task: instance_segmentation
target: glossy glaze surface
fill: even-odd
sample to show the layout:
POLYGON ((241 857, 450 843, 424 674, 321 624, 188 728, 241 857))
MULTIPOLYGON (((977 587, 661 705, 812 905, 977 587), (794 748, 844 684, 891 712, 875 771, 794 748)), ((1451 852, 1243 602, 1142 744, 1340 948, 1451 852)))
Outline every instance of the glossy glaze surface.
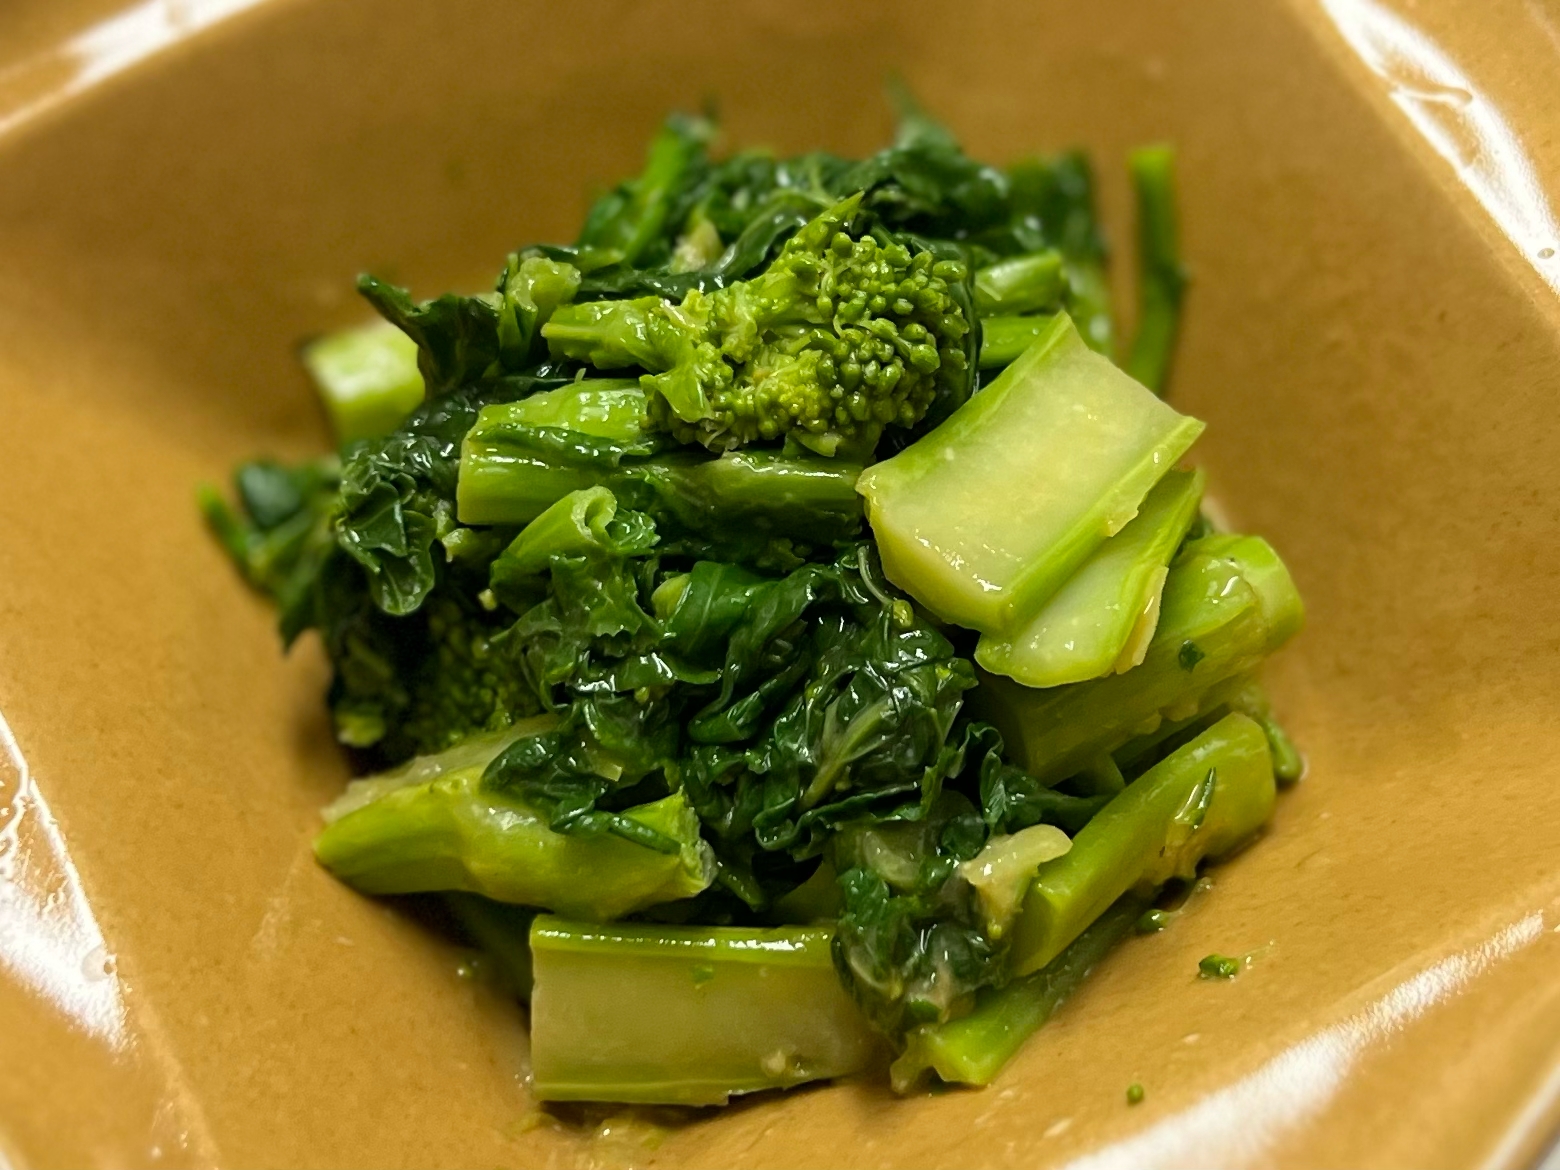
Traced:
POLYGON ((1243 0, 1006 4, 480 4, 302 0, 15 0, 0 12, 0 1136, 0 1160, 20 1165, 350 1166, 1522 1165, 1550 1132, 1560 1053, 1560 789, 1560 505, 1560 303, 1549 239, 1560 182, 1560 118, 1552 99, 1560 12, 1538 0, 1243 0), (896 66, 978 153, 998 157, 1078 142, 1094 150, 1116 239, 1127 239, 1124 150, 1147 140, 1179 144, 1193 287, 1176 404, 1210 423, 1198 455, 1236 522, 1271 536, 1307 595, 1311 625, 1270 675, 1281 709, 1311 763, 1263 844, 1215 872, 1215 890, 1165 933, 1128 944, 988 1091, 896 1101, 876 1082, 809 1090, 661 1131, 637 1122, 538 1123, 526 1094, 523 1019, 412 918, 344 891, 313 866, 307 839, 345 774, 317 700, 325 670, 312 647, 282 660, 269 622, 200 531, 190 489, 246 453, 313 450, 324 433, 291 351, 310 332, 360 318, 349 281, 364 266, 430 293, 476 284, 515 241, 568 233, 589 186, 630 170, 661 111, 719 95, 734 140, 863 152, 888 132, 878 80, 896 66), (1196 960, 1211 951, 1259 954, 1230 984, 1197 980, 1196 960))

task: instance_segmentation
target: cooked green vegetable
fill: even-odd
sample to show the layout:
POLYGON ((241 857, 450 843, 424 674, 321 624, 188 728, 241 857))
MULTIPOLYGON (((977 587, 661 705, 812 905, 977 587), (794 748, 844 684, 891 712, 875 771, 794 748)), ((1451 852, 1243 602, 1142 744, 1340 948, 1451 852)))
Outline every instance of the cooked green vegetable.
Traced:
POLYGON ((985 670, 1005 675, 1029 687, 1049 687, 1122 672, 1140 664, 1159 621, 1160 600, 1170 560, 1195 519, 1202 492, 1202 473, 1171 471, 1147 495, 1136 517, 1115 535, 1105 541, 1056 594, 1006 636, 982 635, 974 656, 985 670))
POLYGON ((1129 895, 1097 918, 1083 933, 1042 969, 1014 980, 1003 987, 983 991, 969 1014, 949 1022, 919 1027, 908 1034, 904 1050, 890 1069, 895 1091, 908 1092, 933 1073, 946 1084, 988 1085, 1024 1043, 1078 987, 1105 955, 1127 936, 1143 902, 1129 895))
POLYGON ((977 364, 983 370, 1003 367, 1014 361, 1052 327, 1052 317, 1048 315, 1026 316, 994 316, 982 318, 982 337, 977 364))
POLYGON ((984 918, 984 929, 988 938, 998 942, 1011 926, 1039 866, 1066 853, 1072 845, 1064 832, 1052 825, 1037 824, 1011 835, 993 835, 975 857, 960 865, 958 875, 975 890, 984 918))
POLYGON ((338 554, 334 523, 339 504, 340 463, 333 455, 290 468, 263 459, 240 465, 233 477, 238 506, 235 510, 212 486, 201 486, 197 502, 211 530, 249 584, 278 607, 283 644, 290 645, 297 635, 314 624, 313 604, 320 579, 338 554))
POLYGON ((1062 255, 1053 248, 1039 252, 1013 257, 977 271, 974 278, 975 307, 982 316, 1017 314, 1059 308, 1066 286, 1062 255))
POLYGON ((1301 778, 1305 769, 1304 759, 1289 736, 1277 721, 1265 690, 1256 682, 1249 682, 1229 699, 1230 707, 1249 716, 1262 726, 1267 735, 1274 760, 1275 777, 1281 785, 1291 785, 1301 778))
POLYGON ((1199 961, 1199 976, 1205 979, 1232 979, 1239 973, 1242 967, 1241 960, 1216 954, 1210 954, 1199 961))
MULTIPOLYGON (((314 843, 317 858, 338 877, 365 893, 386 894, 436 890, 464 890, 500 901, 556 910, 579 917, 610 919, 663 902, 692 897, 710 885, 714 870, 709 848, 698 836, 699 822, 680 793, 615 814, 592 835, 554 833, 535 809, 507 794, 484 790, 480 782, 486 759, 472 760, 462 744, 443 760, 423 758, 389 776, 360 781, 326 814, 327 826, 314 843)), ((556 720, 546 718, 526 728, 530 735, 504 734, 503 751, 545 732, 556 720)))
MULTIPOLYGON (((880 1041, 900 1052, 893 1079, 985 1083, 1139 915, 1142 896, 1230 849, 1265 819, 1274 785, 1302 768, 1252 673, 1300 625, 1301 605, 1282 563, 1259 538, 1211 535, 1195 518, 1202 474, 1171 470, 1201 429, 1109 362, 1115 336, 1090 168, 1077 153, 995 167, 968 158, 947 131, 907 103, 896 142, 871 157, 714 155, 706 119, 672 117, 652 142, 643 172, 597 199, 575 241, 516 248, 486 291, 424 300, 368 275, 358 285, 388 326, 322 340, 307 355, 345 443, 337 456, 290 467, 259 460, 238 470, 235 505, 204 488, 201 509, 249 583, 278 606, 285 641, 317 629, 334 671, 328 697, 337 735, 367 772, 329 810, 315 849, 322 864, 365 893, 441 893, 466 938, 490 951, 507 988, 532 1002, 534 1082, 542 1098, 696 1103, 863 1069, 880 1041)), ((1162 391, 1181 296, 1167 155, 1138 156, 1144 302, 1128 372, 1162 391)))
POLYGON ((1069 318, 1061 313, 1023 356, 936 430, 899 455, 868 468, 859 481, 888 577, 941 618, 991 634, 1006 634, 1053 596, 1097 548, 1132 519, 1147 494, 1197 438, 1204 425, 1174 411, 1085 346, 1069 318))
POLYGON ((302 361, 315 381, 339 443, 391 433, 422 400, 425 386, 417 365, 418 346, 409 336, 388 321, 332 333, 308 344, 302 351, 302 361))
POLYGON ((1173 913, 1157 909, 1150 909, 1143 912, 1135 925, 1136 933, 1141 934, 1150 934, 1157 933, 1167 928, 1173 919, 1173 913))
MULTIPOLYGON (((788 239, 762 274, 712 290, 690 289, 676 306, 658 297, 576 303, 557 311, 541 331, 554 355, 588 362, 599 369, 643 368, 650 418, 657 428, 718 451, 792 434, 801 444, 824 455, 870 452, 884 426, 913 427, 939 396, 963 394, 969 357, 964 340, 971 327, 961 286, 968 278, 966 262, 910 242, 880 241, 869 232, 858 192, 825 210, 788 239)), ((1036 276, 1024 270, 1000 284, 1010 299, 1030 300, 1036 276)), ((1054 260, 1047 301, 1059 296, 1059 257, 1054 260)))
POLYGON ((829 927, 738 928, 653 926, 631 922, 600 927, 540 916, 531 929, 536 981, 531 1006, 531 1087, 541 1101, 606 1100, 654 1104, 723 1105, 729 1096, 861 1071, 878 1045, 844 992, 831 964, 829 927))
POLYGON ((1079 833, 1068 853, 1040 868, 1013 930, 1013 970, 1018 975, 1043 968, 1111 904, 1130 890, 1152 890, 1173 878, 1191 880, 1203 858, 1217 858, 1245 844, 1270 817, 1276 794, 1267 737, 1250 718, 1233 713, 1170 755, 1111 800, 1079 833))
POLYGON ((1217 535, 1188 544, 1171 568, 1162 595, 1159 625, 1140 666, 1126 672, 1037 692, 995 676, 985 676, 976 694, 982 715, 1000 727, 1014 746, 1021 764, 1042 782, 1057 783, 1166 722, 1187 721, 1229 700, 1220 685, 1245 674, 1295 634, 1304 618, 1301 600, 1282 562, 1261 538, 1217 535), (1192 668, 1185 667, 1181 647, 1193 640, 1203 652, 1192 668))
MULTIPOLYGON (((458 514, 461 523, 477 525, 527 523, 569 492, 605 484, 663 521, 698 534, 775 535, 828 542, 853 537, 861 527, 861 506, 853 488, 861 468, 847 461, 757 449, 729 452, 722 457, 663 449, 656 440, 642 436, 627 438, 560 425, 534 425, 517 418, 518 403, 484 409, 465 439, 459 473, 458 514)), ((619 423, 605 420, 594 429, 601 432, 619 423)))

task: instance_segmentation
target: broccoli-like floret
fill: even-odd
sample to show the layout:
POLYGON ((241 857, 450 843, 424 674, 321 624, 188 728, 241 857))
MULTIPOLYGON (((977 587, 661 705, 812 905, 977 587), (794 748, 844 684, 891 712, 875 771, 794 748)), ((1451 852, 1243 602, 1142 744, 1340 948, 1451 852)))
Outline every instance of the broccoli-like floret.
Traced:
POLYGON ((706 291, 694 287, 676 304, 657 297, 563 305, 542 330, 554 355, 589 362, 599 368, 643 367, 650 422, 678 439, 722 451, 753 442, 790 436, 820 454, 872 449, 885 425, 912 426, 923 418, 945 384, 963 383, 967 362, 964 340, 971 326, 955 288, 968 280, 968 266, 902 241, 889 233, 865 230, 858 193, 827 209, 787 240, 770 266, 753 279, 706 291))
POLYGON ((518 718, 539 712, 539 703, 521 673, 492 641, 503 626, 494 624, 449 597, 437 593, 425 604, 427 650, 416 658, 417 666, 409 686, 408 705, 398 725, 388 732, 384 746, 385 755, 429 754, 447 749, 473 734, 504 729, 518 718))

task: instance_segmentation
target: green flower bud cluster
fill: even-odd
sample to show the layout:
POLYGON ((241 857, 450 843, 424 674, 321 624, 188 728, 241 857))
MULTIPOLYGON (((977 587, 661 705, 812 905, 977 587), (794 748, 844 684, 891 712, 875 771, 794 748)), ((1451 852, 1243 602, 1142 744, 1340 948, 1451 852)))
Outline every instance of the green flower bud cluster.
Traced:
POLYGON ((970 326, 951 290, 967 276, 964 265, 898 244, 837 231, 820 247, 810 247, 805 232, 789 240, 769 269, 757 278, 708 293, 691 291, 671 314, 702 326, 704 334, 676 371, 647 379, 652 424, 680 439, 719 450, 790 435, 821 453, 832 454, 842 443, 870 447, 885 425, 913 426, 934 402, 941 378, 962 376, 966 360, 963 339, 970 326), (696 367, 707 409, 690 420, 671 408, 677 397, 654 393, 660 379, 683 375, 696 367))
POLYGON ((449 600, 433 597, 426 605, 427 633, 433 645, 413 683, 406 713, 395 733, 417 755, 440 751, 477 732, 501 730, 519 717, 534 713, 538 703, 519 673, 492 644, 486 624, 449 600))

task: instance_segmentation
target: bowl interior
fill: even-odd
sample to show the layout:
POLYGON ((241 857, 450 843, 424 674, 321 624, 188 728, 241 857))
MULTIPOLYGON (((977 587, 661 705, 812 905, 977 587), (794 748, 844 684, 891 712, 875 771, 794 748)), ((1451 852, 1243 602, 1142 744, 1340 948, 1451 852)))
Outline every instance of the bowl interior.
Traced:
POLYGON ((17 1164, 569 1165, 582 1158, 697 1166, 1237 1163, 1461 1164, 1523 1157, 1549 1114, 1536 1090, 1555 1057, 1560 991, 1553 983, 1560 749, 1557 426, 1560 326, 1553 295, 1309 4, 1279 0, 1066 4, 581 3, 567 6, 272 0, 192 6, 168 34, 103 31, 102 4, 63 5, 95 29, 1 74, 0 133, 0 1021, 0 1146, 17 1164), (521 1011, 461 974, 461 957, 403 912, 352 895, 314 866, 308 847, 317 811, 345 777, 319 700, 326 670, 312 644, 281 657, 268 613, 239 585, 198 523, 192 489, 253 452, 295 455, 321 447, 325 431, 292 353, 303 337, 363 317, 351 278, 366 267, 426 294, 479 285, 516 242, 570 236, 589 189, 631 171, 662 112, 717 97, 733 142, 867 152, 890 132, 882 80, 897 69, 977 155, 999 160, 1078 143, 1093 153, 1129 304, 1126 149, 1162 139, 1178 146, 1186 252, 1194 272, 1174 398, 1210 425, 1196 452, 1233 522, 1271 537, 1309 602, 1309 628, 1268 674, 1280 710, 1310 762, 1264 842, 1226 866, 1172 931, 1126 944, 989 1090, 898 1101, 876 1082, 818 1087, 672 1126, 538 1117, 526 1089, 521 1011), (1197 980, 1197 959, 1213 951, 1261 951, 1250 973, 1226 986, 1197 980), (1129 1111, 1123 1093, 1136 1080, 1149 1100, 1129 1111))

